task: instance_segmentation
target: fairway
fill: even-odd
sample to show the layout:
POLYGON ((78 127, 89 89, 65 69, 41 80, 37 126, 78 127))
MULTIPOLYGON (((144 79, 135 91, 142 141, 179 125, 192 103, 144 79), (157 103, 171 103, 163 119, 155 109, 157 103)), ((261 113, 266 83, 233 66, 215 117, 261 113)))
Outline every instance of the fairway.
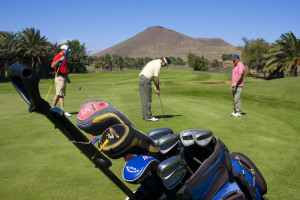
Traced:
MULTIPOLYGON (((161 87, 161 99, 168 121, 165 121, 159 99, 153 89, 152 98, 152 113, 161 119, 157 122, 147 122, 142 120, 138 81, 138 75, 140 71, 127 71, 78 74, 70 74, 71 83, 81 86, 81 90, 68 83, 67 88, 67 95, 65 101, 65 108, 70 113, 77 113, 83 103, 88 100, 99 99, 110 102, 122 111, 125 116, 132 122, 137 129, 145 133, 152 129, 167 127, 178 133, 187 129, 200 129, 213 131, 214 135, 224 142, 231 152, 241 152, 250 158, 256 165, 264 176, 268 185, 268 192, 266 196, 269 200, 298 199, 298 188, 300 184, 300 174, 299 170, 300 160, 299 136, 300 132, 300 77, 294 78, 287 78, 267 81, 262 79, 246 76, 242 95, 243 117, 237 118, 229 117, 232 110, 232 97, 227 82, 231 80, 231 74, 211 73, 202 73, 193 71, 189 69, 169 68, 162 68, 160 77, 161 87)), ((0 199, 10 200, 19 199, 101 199, 109 200, 125 199, 125 195, 100 172, 84 155, 60 133, 46 117, 35 113, 28 113, 28 106, 10 83, 0 83, 0 149, 1 153, 0 160, 0 199)), ((125 163, 124 159, 112 160, 113 165, 111 169, 122 181, 122 171, 125 163)), ((42 79, 39 85, 41 96, 45 98, 53 79, 42 79)), ((52 104, 55 88, 53 87, 47 101, 52 104)), ((75 124, 77 115, 73 114, 69 119, 75 124)), ((139 186, 126 184, 130 189, 134 190, 139 186)), ((91 135, 85 134, 91 139, 91 135)))

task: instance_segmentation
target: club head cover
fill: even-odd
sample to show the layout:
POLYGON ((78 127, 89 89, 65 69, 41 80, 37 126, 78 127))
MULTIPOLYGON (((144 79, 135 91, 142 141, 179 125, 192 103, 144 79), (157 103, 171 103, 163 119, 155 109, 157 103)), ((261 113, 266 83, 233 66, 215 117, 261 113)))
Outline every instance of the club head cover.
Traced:
POLYGON ((83 103, 78 113, 76 122, 77 122, 78 129, 79 128, 87 133, 88 133, 95 136, 101 135, 106 129, 113 125, 118 124, 125 124, 129 126, 133 126, 131 122, 124 116, 122 112, 113 105, 111 103, 101 100, 91 100, 83 103))
POLYGON ((103 145, 107 138, 110 142, 102 148, 103 152, 108 156, 113 159, 117 159, 125 156, 129 154, 142 155, 148 155, 154 157, 160 157, 161 155, 158 149, 152 139, 143 133, 135 129, 134 127, 123 124, 117 124, 112 126, 105 130, 101 137, 99 141, 99 147, 103 145))
POLYGON ((150 156, 144 155, 140 155, 133 158, 126 163, 123 169, 123 179, 127 182, 133 184, 141 183, 142 182, 148 177, 154 174, 156 174, 157 167, 159 164, 159 160, 150 156))

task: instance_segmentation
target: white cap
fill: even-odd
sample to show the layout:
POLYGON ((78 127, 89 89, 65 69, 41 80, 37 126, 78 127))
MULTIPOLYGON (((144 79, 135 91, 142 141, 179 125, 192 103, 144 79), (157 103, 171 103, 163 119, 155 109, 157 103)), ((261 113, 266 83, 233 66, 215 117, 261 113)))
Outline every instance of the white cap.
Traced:
MULTIPOLYGON (((68 46, 67 45, 63 45, 59 48, 62 50, 67 50, 68 48, 68 46)), ((70 52, 70 49, 69 50, 70 52)))

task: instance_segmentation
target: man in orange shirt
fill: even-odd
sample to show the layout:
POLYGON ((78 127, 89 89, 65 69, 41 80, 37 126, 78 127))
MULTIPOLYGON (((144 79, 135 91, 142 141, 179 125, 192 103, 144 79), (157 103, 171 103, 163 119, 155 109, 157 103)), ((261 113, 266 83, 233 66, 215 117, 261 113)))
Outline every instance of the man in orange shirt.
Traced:
POLYGON ((68 71, 67 64, 64 54, 65 56, 66 51, 68 48, 68 46, 66 45, 62 45, 60 48, 60 52, 55 56, 52 63, 51 64, 51 68, 54 68, 55 72, 55 80, 56 94, 53 101, 52 107, 56 106, 56 105, 59 101, 60 107, 61 109, 65 111, 65 113, 66 116, 70 116, 72 115, 67 112, 66 113, 64 106, 64 97, 66 94, 66 82, 70 83, 71 82, 69 78, 68 77, 68 71))

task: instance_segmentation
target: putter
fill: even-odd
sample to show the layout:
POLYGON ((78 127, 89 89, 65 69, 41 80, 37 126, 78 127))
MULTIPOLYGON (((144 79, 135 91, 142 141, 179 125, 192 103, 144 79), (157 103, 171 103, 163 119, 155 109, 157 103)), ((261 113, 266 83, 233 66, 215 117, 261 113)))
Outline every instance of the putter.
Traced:
POLYGON ((197 132, 193 133, 193 135, 192 136, 196 144, 201 147, 205 147, 206 146, 212 141, 213 137, 213 133, 212 131, 204 130, 198 130, 197 132))
POLYGON ((179 142, 179 136, 180 138, 179 134, 170 134, 165 136, 164 136, 159 139, 158 138, 157 145, 157 146, 161 154, 166 154, 172 150, 175 149, 175 148, 179 142))
POLYGON ((81 86, 71 83, 70 84, 78 88, 79 92, 81 90, 81 86))
POLYGON ((164 120, 167 121, 168 120, 165 114, 161 100, 160 95, 159 93, 158 95, 162 109, 164 116, 164 120))
POLYGON ((164 136, 175 133, 169 128, 158 128, 156 129, 150 130, 147 134, 154 142, 156 145, 158 140, 159 139, 164 136))

